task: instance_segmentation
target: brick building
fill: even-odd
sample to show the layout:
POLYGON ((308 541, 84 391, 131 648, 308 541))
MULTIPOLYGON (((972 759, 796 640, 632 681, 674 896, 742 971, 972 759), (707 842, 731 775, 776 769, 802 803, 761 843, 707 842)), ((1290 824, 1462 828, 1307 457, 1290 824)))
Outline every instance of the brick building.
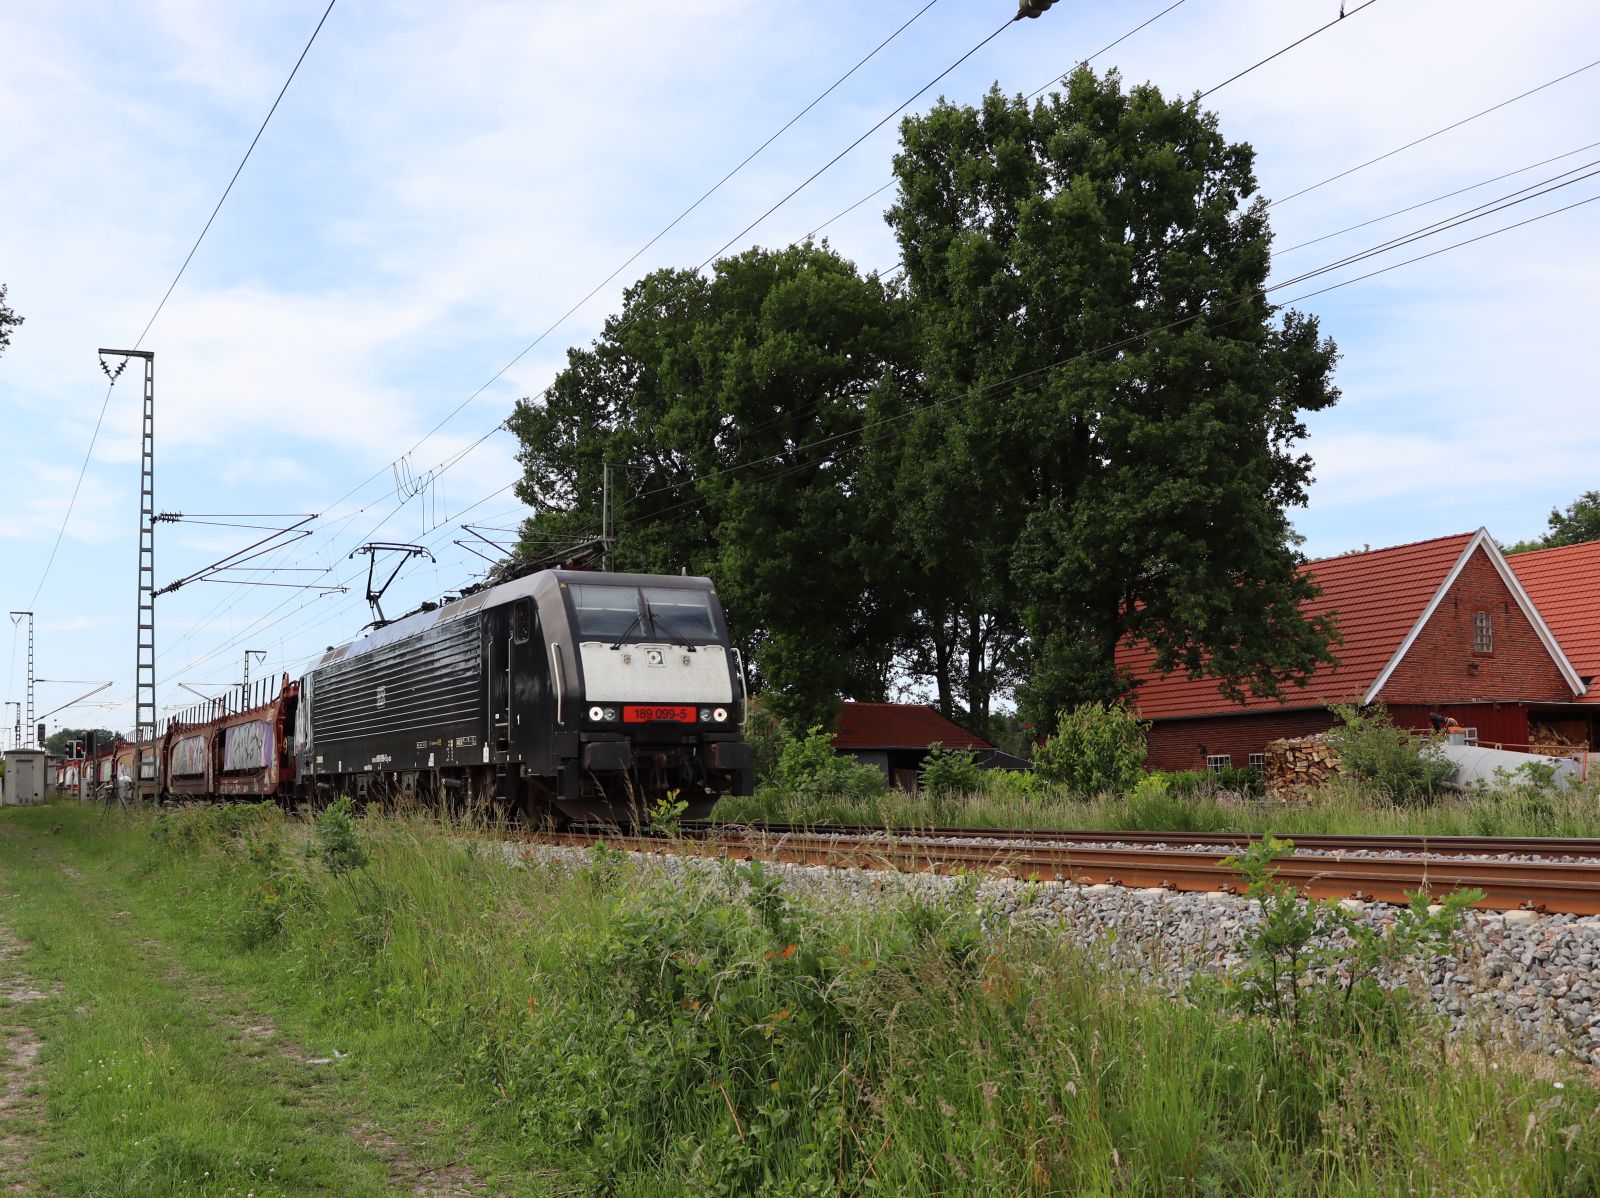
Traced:
POLYGON ((1531 737, 1550 743, 1584 744, 1593 749, 1600 743, 1600 686, 1593 685, 1600 676, 1600 540, 1570 546, 1513 555, 1507 560, 1588 689, 1573 701, 1532 706, 1529 712, 1531 737))
POLYGON ((1344 641, 1333 649, 1338 661, 1317 671, 1303 687, 1289 687, 1282 699, 1227 700, 1214 682, 1177 673, 1162 677, 1153 674, 1154 651, 1141 642, 1121 647, 1117 659, 1142 681, 1133 694, 1133 705, 1150 723, 1149 764, 1162 770, 1255 765, 1269 740, 1321 732, 1334 724, 1329 704, 1384 702, 1398 725, 1426 730, 1431 711, 1451 716, 1464 726, 1477 729, 1480 743, 1520 747, 1529 744, 1530 711, 1565 710, 1584 701, 1586 686, 1510 564, 1485 529, 1470 533, 1310 562, 1301 568, 1312 576, 1323 592, 1305 605, 1308 614, 1333 613, 1344 641))

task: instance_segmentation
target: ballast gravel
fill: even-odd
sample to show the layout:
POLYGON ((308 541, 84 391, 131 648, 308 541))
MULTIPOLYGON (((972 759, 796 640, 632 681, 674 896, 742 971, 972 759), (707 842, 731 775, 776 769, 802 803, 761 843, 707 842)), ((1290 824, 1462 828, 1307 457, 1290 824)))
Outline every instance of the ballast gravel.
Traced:
MULTIPOLYGON (((1385 983, 1425 986, 1458 1037, 1600 1065, 1600 916, 1544 915, 1516 910, 1508 913, 1468 912, 1463 936, 1451 953, 1422 961, 1385 983)), ((979 884, 974 897, 988 927, 1017 922, 1057 929, 1063 940, 1176 996, 1196 973, 1225 971, 1242 960, 1246 934, 1259 922, 1255 902, 1223 893, 1176 892, 1060 882, 1028 883, 991 878, 979 884)), ((947 875, 765 862, 762 867, 798 898, 877 905, 909 896, 950 894, 969 883, 947 875)), ((721 870, 718 859, 663 853, 629 853, 669 878, 721 870)), ((579 866, 593 859, 587 850, 552 846, 507 846, 511 858, 579 866)), ((1359 918, 1380 927, 1395 917, 1387 904, 1345 904, 1359 918)))

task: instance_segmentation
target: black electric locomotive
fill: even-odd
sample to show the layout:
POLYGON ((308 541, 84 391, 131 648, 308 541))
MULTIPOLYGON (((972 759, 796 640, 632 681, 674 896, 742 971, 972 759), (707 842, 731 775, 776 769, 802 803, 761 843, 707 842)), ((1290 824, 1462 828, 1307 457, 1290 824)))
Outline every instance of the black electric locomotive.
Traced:
POLYGON ((403 796, 428 802, 493 802, 537 818, 632 821, 671 794, 687 803, 687 817, 704 817, 720 794, 751 794, 754 755, 740 733, 747 702, 743 670, 714 589, 705 578, 548 569, 412 615, 327 652, 301 681, 294 733, 296 789, 314 803, 347 793, 368 801, 403 796))

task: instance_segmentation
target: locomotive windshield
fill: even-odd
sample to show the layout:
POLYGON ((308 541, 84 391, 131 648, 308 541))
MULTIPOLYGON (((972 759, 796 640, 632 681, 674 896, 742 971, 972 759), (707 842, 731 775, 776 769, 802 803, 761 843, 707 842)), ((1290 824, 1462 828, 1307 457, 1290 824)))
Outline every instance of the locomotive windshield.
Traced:
POLYGON ((634 588, 599 585, 572 585, 568 589, 576 615, 579 635, 582 639, 599 640, 622 640, 643 627, 638 591, 634 588))
POLYGON ((715 640, 717 635, 708 592, 670 588, 638 588, 609 585, 573 584, 567 588, 575 611, 579 639, 616 642, 660 639, 680 643, 715 640))
POLYGON ((683 641, 715 638, 715 629, 707 592, 659 588, 643 588, 642 593, 647 615, 656 637, 683 641))

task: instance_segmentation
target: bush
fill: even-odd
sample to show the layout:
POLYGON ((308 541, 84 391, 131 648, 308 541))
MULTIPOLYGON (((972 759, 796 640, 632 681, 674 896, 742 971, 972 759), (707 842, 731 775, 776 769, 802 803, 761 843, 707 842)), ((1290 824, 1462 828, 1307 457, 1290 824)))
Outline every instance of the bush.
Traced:
POLYGON ((1385 986, 1381 979, 1402 963, 1412 964, 1450 952, 1460 938, 1466 910, 1485 896, 1480 889, 1457 890, 1434 901, 1426 892, 1408 895, 1409 902, 1381 926, 1356 917, 1331 901, 1304 897, 1293 887, 1276 880, 1275 860, 1293 853, 1293 841, 1267 835, 1241 853, 1223 860, 1247 882, 1246 895, 1257 902, 1261 921, 1245 935, 1245 958, 1233 968, 1228 996, 1248 1013, 1296 1026, 1314 1022, 1319 1030, 1336 1037, 1367 1032, 1391 1032, 1421 1013, 1419 997, 1404 987, 1385 986))
POLYGON ((1172 794, 1177 797, 1213 797, 1223 791, 1254 796, 1263 792, 1265 779, 1261 773, 1250 767, 1229 767, 1224 769, 1217 769, 1176 771, 1166 775, 1172 794))
POLYGON ((754 757, 754 772, 756 783, 767 783, 775 777, 786 735, 781 720, 756 696, 749 703, 747 723, 743 735, 752 746, 754 757))
POLYGON ((1394 802, 1403 804, 1427 802, 1433 798, 1452 771, 1453 765, 1442 757, 1437 744, 1393 725, 1381 703, 1364 708, 1344 704, 1333 709, 1342 724, 1326 734, 1326 740, 1338 754, 1342 768, 1356 777, 1375 786, 1394 802))
POLYGON ((1182 776, 1154 771, 1142 776, 1128 798, 1124 815, 1118 825, 1130 831, 1171 832, 1180 833, 1224 831, 1229 822, 1225 811, 1215 803, 1215 791, 1211 789, 1192 789, 1180 792, 1173 785, 1173 779, 1182 776))
POLYGON ((354 821, 352 801, 349 796, 341 796, 319 814, 316 826, 318 844, 316 855, 321 858, 333 874, 341 875, 368 864, 368 856, 362 844, 354 821))
POLYGON ((946 749, 938 742, 932 745, 919 770, 919 785, 922 790, 936 793, 971 794, 982 787, 984 771, 978 764, 975 753, 969 750, 946 749))
POLYGON ((1235 792, 1246 795, 1258 795, 1263 791, 1265 779, 1263 774, 1255 769, 1247 767, 1229 767, 1224 769, 1211 771, 1215 786, 1218 790, 1235 792))
POLYGON ((790 797, 812 799, 836 796, 860 802, 882 795, 888 787, 883 772, 875 766, 861 764, 835 751, 831 734, 819 725, 811 728, 803 739, 784 734, 774 779, 781 790, 790 797))
POLYGON ((1149 726, 1122 704, 1106 705, 1095 701, 1061 713, 1058 732, 1037 748, 1034 759, 1035 772, 1045 780, 1063 784, 1075 793, 1086 796, 1107 792, 1120 793, 1131 789, 1139 779, 1146 756, 1146 733, 1149 726))
POLYGON ((1029 804, 1051 797, 1051 786, 1032 770, 996 768, 984 771, 980 788, 986 797, 1001 804, 1016 803, 1029 804))

